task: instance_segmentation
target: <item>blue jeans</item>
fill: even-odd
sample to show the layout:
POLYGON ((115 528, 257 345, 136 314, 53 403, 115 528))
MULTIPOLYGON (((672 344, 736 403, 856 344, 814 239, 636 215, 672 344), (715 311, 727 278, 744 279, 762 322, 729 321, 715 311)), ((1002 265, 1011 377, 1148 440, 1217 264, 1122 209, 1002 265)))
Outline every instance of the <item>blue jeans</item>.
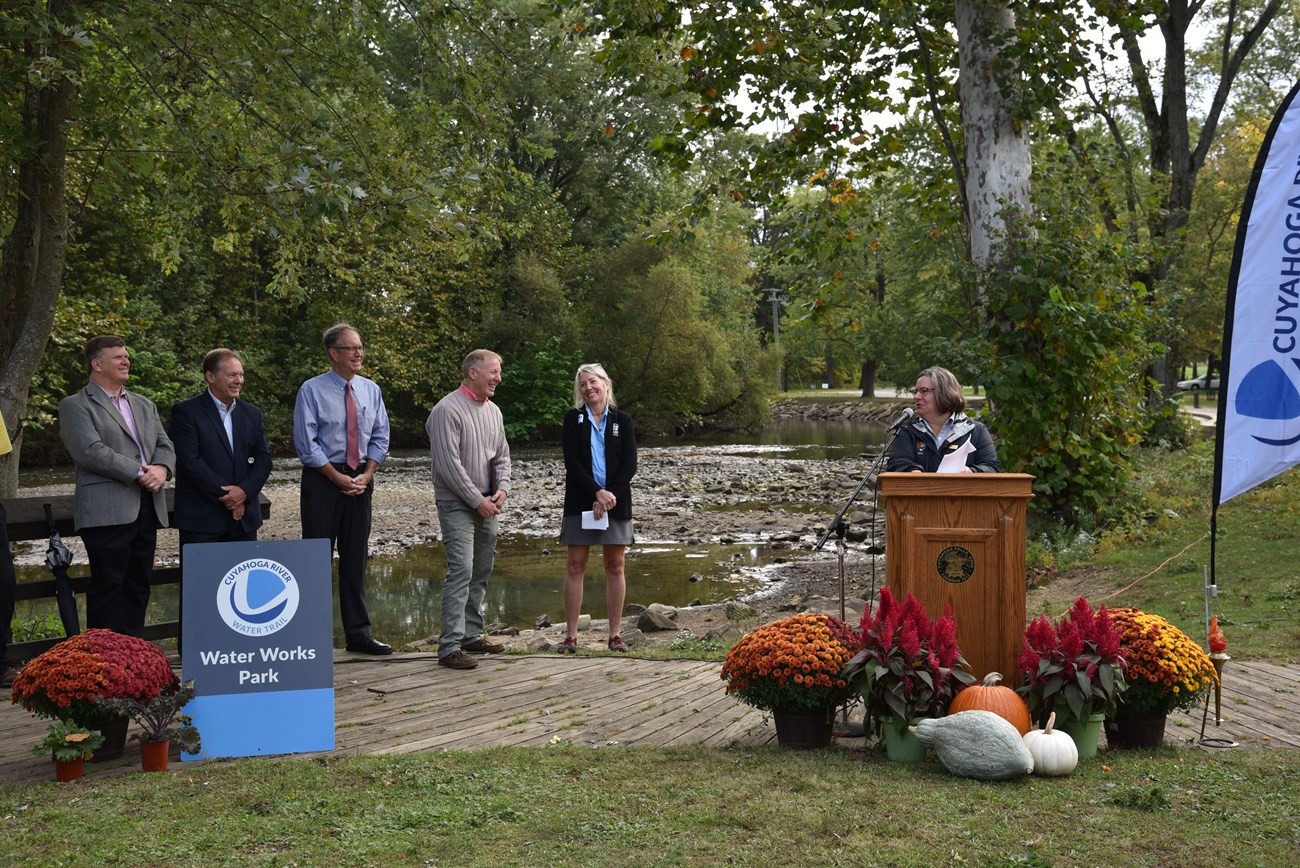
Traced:
POLYGON ((463 643, 473 642, 481 636, 487 583, 493 567, 498 528, 498 517, 484 518, 473 508, 458 500, 437 500, 436 504, 448 568, 441 601, 441 631, 438 650, 439 657, 445 657, 460 649, 463 643))

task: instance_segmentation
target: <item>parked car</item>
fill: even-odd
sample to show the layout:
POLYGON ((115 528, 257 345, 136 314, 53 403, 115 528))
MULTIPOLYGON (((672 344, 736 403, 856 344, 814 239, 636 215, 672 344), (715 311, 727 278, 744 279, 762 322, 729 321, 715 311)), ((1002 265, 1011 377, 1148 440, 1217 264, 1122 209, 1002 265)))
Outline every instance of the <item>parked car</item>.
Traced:
POLYGON ((1219 377, 1217 373, 1212 375, 1207 373, 1198 377, 1178 382, 1177 386, 1179 390, 1187 390, 1194 391, 1202 389, 1217 390, 1219 387, 1219 377))

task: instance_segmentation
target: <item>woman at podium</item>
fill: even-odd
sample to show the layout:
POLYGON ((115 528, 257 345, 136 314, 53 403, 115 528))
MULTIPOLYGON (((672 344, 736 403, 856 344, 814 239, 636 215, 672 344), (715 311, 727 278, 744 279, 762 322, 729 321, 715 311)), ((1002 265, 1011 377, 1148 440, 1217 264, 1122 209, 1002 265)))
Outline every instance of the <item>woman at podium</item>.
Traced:
POLYGON ((893 441, 887 470, 893 472, 931 472, 976 473, 1001 472, 1002 468, 997 456, 996 448, 986 427, 965 415, 966 398, 955 376, 945 368, 934 366, 921 371, 913 390, 916 417, 901 429, 893 441))

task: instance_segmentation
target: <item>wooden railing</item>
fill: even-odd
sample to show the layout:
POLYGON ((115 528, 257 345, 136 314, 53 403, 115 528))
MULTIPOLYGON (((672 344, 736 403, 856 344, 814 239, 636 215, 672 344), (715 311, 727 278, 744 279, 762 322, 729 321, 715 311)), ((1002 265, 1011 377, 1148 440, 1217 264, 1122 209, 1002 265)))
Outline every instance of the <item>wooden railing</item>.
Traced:
MULTIPOLYGON (((2 500, 6 513, 6 525, 11 542, 49 539, 49 532, 43 505, 50 504, 58 531, 65 540, 77 536, 73 520, 73 495, 6 499, 2 500)), ((11 662, 31 659, 61 641, 61 637, 9 644, 7 655, 11 662)), ((53 598, 55 594, 55 579, 51 578, 18 583, 16 590, 16 601, 53 598)), ((146 625, 141 637, 152 640, 177 637, 179 626, 177 619, 146 625)), ((84 595, 91 579, 87 564, 74 563, 68 569, 75 593, 84 595)), ((151 586, 179 584, 182 570, 177 566, 153 568, 151 586)), ((174 490, 168 489, 166 493, 169 519, 173 517, 174 490)), ((270 515, 270 500, 259 494, 263 517, 270 515)))

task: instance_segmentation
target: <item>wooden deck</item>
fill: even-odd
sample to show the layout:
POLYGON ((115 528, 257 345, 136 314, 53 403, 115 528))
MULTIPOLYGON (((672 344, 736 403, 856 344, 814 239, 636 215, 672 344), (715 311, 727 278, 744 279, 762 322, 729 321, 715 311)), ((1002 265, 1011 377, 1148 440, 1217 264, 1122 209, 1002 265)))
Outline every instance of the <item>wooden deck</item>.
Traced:
MULTIPOLYGON (((432 654, 398 654, 381 659, 336 652, 335 667, 337 754, 372 754, 479 748, 497 745, 539 746, 557 742, 596 748, 676 744, 756 745, 775 744, 775 729, 765 715, 726 696, 717 664, 695 661, 652 661, 629 658, 541 655, 480 658, 480 668, 466 673, 438 667, 432 654)), ((1237 741, 1242 748, 1300 748, 1300 667, 1234 660, 1225 669, 1222 726, 1207 725, 1206 736, 1237 741)), ((49 723, 7 702, 0 707, 0 785, 52 779, 51 759, 29 752, 49 723)), ((1165 742, 1173 746, 1197 748, 1203 709, 1170 716, 1165 742)), ((87 765, 87 777, 118 774, 139 768, 138 749, 130 742, 122 759, 87 765)), ((843 739, 840 746, 862 747, 863 739, 843 739)))

